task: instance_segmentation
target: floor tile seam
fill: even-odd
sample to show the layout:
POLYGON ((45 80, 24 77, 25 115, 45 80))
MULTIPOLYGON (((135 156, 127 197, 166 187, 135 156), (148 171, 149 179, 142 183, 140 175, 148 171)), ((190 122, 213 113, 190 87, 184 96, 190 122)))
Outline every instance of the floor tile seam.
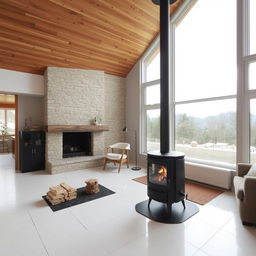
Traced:
POLYGON ((75 216, 77 215, 73 212, 71 211, 73 210, 68 209, 67 210, 70 214, 71 215, 73 216, 80 225, 82 225, 83 228, 87 231, 89 231, 88 227, 86 227, 86 225, 82 222, 78 216, 75 216))
POLYGON ((196 250, 195 254, 194 252, 192 256, 195 256, 198 252, 202 252, 208 256, 210 256, 210 255, 201 249, 199 248, 200 249, 196 250))
POLYGON ((222 231, 226 231, 222 229, 224 228, 223 227, 229 222, 232 217, 230 217, 222 226, 218 228, 219 229, 215 231, 212 236, 208 239, 207 240, 203 245, 198 248, 204 252, 204 253, 209 254, 207 253, 203 250, 203 248, 213 237, 214 237, 219 233, 222 231))
POLYGON ((199 247, 188 241, 184 239, 184 242, 195 248, 195 251, 192 255, 192 256, 196 254, 195 253, 199 251, 201 249, 199 247))
POLYGON ((212 235, 200 246, 196 245, 193 243, 192 243, 187 239, 183 239, 187 242, 189 242, 194 246, 198 248, 198 249, 202 249, 216 234, 222 229, 220 228, 219 228, 215 231, 214 231, 212 235))
POLYGON ((111 255, 115 254, 117 251, 121 249, 130 244, 138 238, 139 240, 141 236, 145 236, 146 235, 141 233, 136 235, 131 239, 128 239, 130 240, 125 242, 125 243, 113 250, 110 250, 111 255))
MULTIPOLYGON (((223 232, 224 232, 234 237, 235 239, 236 235, 236 234, 233 233, 235 232, 225 229, 225 225, 226 227, 227 225, 232 219, 232 218, 236 218, 234 217, 232 217, 228 222, 223 225, 223 232)), ((241 220, 241 224, 242 226, 242 222, 241 220)))
POLYGON ((29 211, 28 209, 27 212, 35 229, 42 244, 48 256, 50 255, 44 242, 36 225, 35 221, 34 221, 32 216, 29 211))
MULTIPOLYGON (((251 248, 250 248, 251 246, 244 246, 240 243, 236 241, 236 244, 237 248, 241 250, 241 252, 242 250, 244 254, 242 255, 253 255, 248 252, 251 250, 251 248), (248 249, 249 251, 247 251, 248 249)), ((225 233, 225 234, 230 236, 231 238, 236 240, 237 238, 237 236, 232 233, 228 232, 228 231, 223 229, 221 232, 225 233)), ((201 250, 205 252, 203 249, 201 250)), ((245 241, 248 242, 248 240, 245 241)))
MULTIPOLYGON (((184 242, 195 248, 195 252, 196 251, 200 250, 200 247, 196 245, 185 239, 184 238, 184 242)), ((175 240, 178 241, 181 239, 179 238, 174 234, 173 233, 172 237, 175 243, 175 240)))

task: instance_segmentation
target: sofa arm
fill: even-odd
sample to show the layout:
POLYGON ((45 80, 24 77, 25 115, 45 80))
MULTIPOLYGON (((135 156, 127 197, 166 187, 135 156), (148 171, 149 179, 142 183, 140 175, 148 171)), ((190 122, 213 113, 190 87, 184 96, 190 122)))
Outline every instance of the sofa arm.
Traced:
POLYGON ((238 176, 242 177, 247 174, 252 165, 250 164, 243 163, 239 163, 238 162, 237 167, 238 176))
POLYGON ((251 205, 256 205, 255 203, 256 197, 256 177, 247 177, 249 176, 245 177, 244 186, 244 201, 250 202, 253 204, 251 205))
POLYGON ((241 201, 245 200, 244 199, 244 191, 242 190, 238 190, 237 193, 237 198, 241 201))

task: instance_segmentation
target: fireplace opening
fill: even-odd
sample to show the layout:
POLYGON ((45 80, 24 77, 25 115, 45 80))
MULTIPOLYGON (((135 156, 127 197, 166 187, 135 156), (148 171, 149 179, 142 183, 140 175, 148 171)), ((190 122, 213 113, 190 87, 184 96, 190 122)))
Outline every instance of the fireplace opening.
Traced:
POLYGON ((91 132, 64 132, 63 135, 63 158, 73 157, 82 156, 90 156, 92 155, 92 151, 91 132))

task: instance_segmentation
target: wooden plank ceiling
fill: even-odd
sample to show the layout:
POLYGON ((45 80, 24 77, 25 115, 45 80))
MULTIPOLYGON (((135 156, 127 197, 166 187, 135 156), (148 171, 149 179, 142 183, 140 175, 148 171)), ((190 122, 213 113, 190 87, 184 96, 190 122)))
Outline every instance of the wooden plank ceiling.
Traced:
POLYGON ((15 105, 15 96, 13 95, 0 94, 0 107, 13 106, 15 105))
MULTIPOLYGON (((0 0, 0 68, 8 69, 36 74, 43 74, 46 67, 51 66, 88 69, 102 70, 109 74, 125 77, 149 45, 159 32, 159 8, 149 0, 0 0)), ((179 0, 170 7, 172 13, 183 0, 179 0)))

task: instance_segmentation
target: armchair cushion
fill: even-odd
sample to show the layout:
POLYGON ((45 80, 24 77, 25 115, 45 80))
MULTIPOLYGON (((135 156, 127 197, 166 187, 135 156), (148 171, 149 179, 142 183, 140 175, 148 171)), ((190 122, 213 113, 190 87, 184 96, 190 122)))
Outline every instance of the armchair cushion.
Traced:
MULTIPOLYGON (((122 156, 122 154, 114 153, 107 153, 106 156, 106 158, 113 160, 120 160, 122 156)), ((127 157, 127 156, 125 153, 123 156, 123 159, 126 159, 127 157)))
POLYGON ((116 143, 107 147, 104 163, 103 169, 105 169, 107 163, 110 162, 115 163, 113 164, 119 163, 118 172, 120 172, 121 165, 124 163, 128 164, 127 165, 127 168, 129 168, 129 159, 128 152, 130 149, 130 145, 129 143, 119 142, 120 143, 116 143), (109 152, 110 151, 112 152, 109 152))

